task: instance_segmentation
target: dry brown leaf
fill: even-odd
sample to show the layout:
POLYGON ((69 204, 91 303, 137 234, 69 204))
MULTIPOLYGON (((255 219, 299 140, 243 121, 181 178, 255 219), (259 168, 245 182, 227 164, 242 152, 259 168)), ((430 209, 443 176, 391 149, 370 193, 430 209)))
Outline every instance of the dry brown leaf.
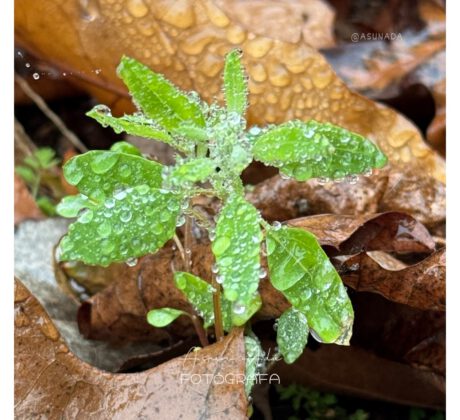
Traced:
POLYGON ((444 153, 445 155, 446 129, 446 80, 444 79, 435 85, 432 89, 432 93, 435 101, 436 113, 434 118, 427 130, 427 139, 435 149, 444 153))
POLYGON ((122 54, 133 56, 169 78, 183 88, 196 90, 208 101, 220 93, 223 57, 231 48, 238 47, 244 51, 244 62, 249 74, 250 101, 249 120, 252 125, 280 122, 294 118, 330 121, 366 136, 375 141, 389 157, 390 161, 413 165, 439 180, 445 181, 445 163, 424 142, 420 133, 413 124, 396 112, 350 91, 335 74, 325 59, 302 39, 295 44, 258 35, 248 30, 239 22, 234 22, 216 2, 209 0, 190 1, 154 0, 103 1, 69 2, 23 0, 15 4, 15 29, 18 42, 60 68, 73 71, 74 76, 87 83, 87 88, 102 101, 123 110, 133 109, 128 105, 126 92, 114 72, 122 54))
POLYGON ((216 4, 227 14, 231 21, 258 35, 291 43, 297 43, 302 40, 314 48, 318 49, 331 47, 335 44, 334 37, 334 10, 325 2, 321 0, 310 0, 306 2, 301 0, 216 0, 216 4))
MULTIPOLYGON (((175 339, 193 334, 193 329, 188 319, 179 318, 169 329, 158 329, 150 327, 147 323, 145 317, 148 310, 167 306, 188 311, 192 310, 185 297, 175 286, 173 280, 173 267, 181 267, 180 254, 168 246, 154 255, 143 258, 135 271, 129 271, 127 267, 120 266, 120 273, 109 279, 110 284, 103 290, 82 304, 79 311, 79 326, 82 333, 88 338, 110 340, 110 341, 175 339)), ((409 282, 398 292, 384 284, 367 282, 367 289, 411 306, 432 309, 442 306, 444 281, 442 268, 434 257, 425 259, 425 265, 413 265, 398 274, 408 275, 399 279, 400 283, 409 282), (430 267, 437 276, 438 288, 432 289, 431 278, 428 274, 430 267), (413 273, 426 273, 420 280, 413 273), (429 294, 425 295, 418 293, 422 290, 429 290, 429 294)), ((259 318, 276 318, 290 306, 284 297, 272 287, 269 280, 261 280, 259 289, 262 296, 263 305, 258 314, 259 318)), ((193 263, 191 269, 195 274, 208 281, 211 277, 211 269, 213 258, 209 245, 204 243, 193 246, 191 256, 193 263)), ((427 251, 428 247, 421 247, 421 241, 426 236, 426 232, 420 227, 413 230, 413 249, 427 251)), ((343 279, 346 284, 361 290, 356 278, 348 272, 344 272, 343 279)), ((378 265, 379 270, 377 274, 383 278, 388 275, 390 285, 394 285, 393 273, 378 265)), ((368 225, 361 228, 372 234, 372 225, 377 233, 380 229, 371 217, 368 225)), ((330 231, 326 227, 322 231, 325 236, 319 238, 320 242, 331 243, 330 231)), ((352 244, 357 247, 360 229, 357 229, 352 244)), ((371 248, 379 242, 364 244, 361 248, 371 248)), ((410 234, 403 250, 409 251, 410 234)), ((384 245, 388 250, 397 248, 384 245)), ((389 241, 393 240, 389 234, 389 241)))
POLYGON ((445 402, 445 380, 441 375, 412 368, 407 365, 386 359, 355 346, 347 347, 339 346, 321 345, 319 349, 306 348, 301 357, 292 365, 287 365, 282 362, 276 365, 274 371, 280 375, 283 384, 294 383, 330 392, 338 392, 364 398, 385 400, 390 402, 414 406, 437 408, 444 408, 445 402))
POLYGON ((364 250, 371 251, 375 250, 402 253, 415 252, 428 253, 434 250, 435 242, 425 227, 407 214, 394 212, 383 213, 383 214, 363 216, 353 216, 329 214, 305 217, 288 221, 287 225, 308 230, 318 238, 323 247, 333 247, 335 254, 344 255, 354 254, 364 250))
POLYGON ((374 172, 370 177, 359 177, 355 185, 347 182, 321 184, 318 180, 311 180, 304 182, 283 179, 279 176, 275 176, 257 185, 247 194, 246 198, 258 208, 266 220, 272 221, 276 220, 283 221, 307 215, 327 213, 351 215, 357 216, 381 212, 396 211, 410 214, 426 226, 431 228, 445 221, 445 215, 446 205, 444 184, 421 172, 407 167, 394 167, 374 172))
POLYGON ((16 225, 24 220, 29 219, 43 219, 44 217, 43 213, 41 212, 32 196, 28 190, 23 180, 18 176, 14 174, 14 224, 16 225))
POLYGON ((446 271, 445 258, 445 249, 441 249, 420 262, 409 267, 391 257, 382 255, 374 252, 365 252, 349 257, 338 257, 336 261, 336 267, 344 282, 355 290, 378 293, 392 301, 402 303, 417 308, 427 310, 445 310, 445 286, 446 271))
POLYGON ((199 351, 172 360, 145 372, 134 374, 110 374, 99 370, 81 361, 70 352, 50 319, 38 302, 19 281, 15 281, 15 418, 45 418, 49 419, 76 418, 120 419, 135 418, 245 419, 248 405, 243 383, 216 380, 227 375, 235 378, 245 373, 245 350, 242 330, 235 330, 222 341, 199 351), (201 380, 190 381, 190 377, 180 375, 195 375, 201 380))

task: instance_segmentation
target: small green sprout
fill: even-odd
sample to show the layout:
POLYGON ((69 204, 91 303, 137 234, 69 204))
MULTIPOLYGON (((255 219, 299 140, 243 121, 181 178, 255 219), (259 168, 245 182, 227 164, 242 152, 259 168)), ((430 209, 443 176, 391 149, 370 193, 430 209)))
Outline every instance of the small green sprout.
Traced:
MULTIPOLYGON (((60 243, 60 260, 80 260, 88 264, 106 266, 114 262, 129 261, 158 250, 173 237, 187 260, 191 257, 185 232, 185 248, 175 234, 176 228, 191 220, 208 231, 215 260, 212 279, 204 280, 189 272, 190 263, 174 275, 175 285, 188 299, 202 320, 204 329, 214 326, 217 338, 234 326, 245 326, 262 305, 258 283, 267 275, 261 264, 261 249, 265 246, 271 283, 293 305, 279 320, 277 329, 279 350, 289 364, 294 362, 304 350, 309 332, 320 342, 348 345, 352 329, 353 309, 342 281, 314 236, 305 230, 265 222, 256 208, 245 199, 241 173, 254 159, 278 168, 283 175, 302 181, 315 177, 337 179, 362 174, 385 165, 387 159, 373 143, 360 135, 334 125, 315 121, 291 121, 283 124, 248 128, 244 117, 247 106, 247 82, 239 52, 235 50, 227 54, 223 77, 226 106, 204 103, 195 92, 185 94, 163 77, 132 58, 123 57, 117 71, 129 89, 140 112, 120 117, 113 117, 108 107, 98 105, 87 114, 118 133, 123 132, 164 142, 177 150, 175 165, 167 166, 144 157, 135 147, 124 142, 115 144, 110 150, 89 152, 71 159, 63 168, 67 181, 78 188, 80 194, 65 198, 57 209, 64 217, 78 217, 60 243), (202 195, 218 198, 222 205, 213 225, 190 205, 195 198, 202 195)), ((172 308, 156 308, 149 312, 147 319, 153 326, 164 327, 185 313, 172 308)), ((248 338, 253 347, 256 339, 248 338)))
POLYGON ((55 170, 60 161, 56 156, 54 150, 48 147, 37 148, 31 155, 25 157, 22 165, 15 166, 15 171, 23 180, 29 189, 38 206, 45 215, 54 216, 56 213, 56 206, 55 201, 51 199, 40 190, 47 189, 50 195, 62 197, 62 192, 58 186, 60 182, 59 178, 55 170))

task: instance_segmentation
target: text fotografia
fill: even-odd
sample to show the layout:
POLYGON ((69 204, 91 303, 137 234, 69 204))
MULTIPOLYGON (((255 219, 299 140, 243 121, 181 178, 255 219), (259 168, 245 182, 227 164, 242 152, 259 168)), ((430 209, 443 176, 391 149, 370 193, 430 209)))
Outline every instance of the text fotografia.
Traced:
POLYGON ((271 384, 280 384, 280 377, 275 373, 258 373, 247 378, 245 374, 238 374, 230 373, 223 375, 224 374, 206 373, 180 373, 180 384, 189 383, 194 385, 203 384, 211 385, 234 384, 244 384, 248 382, 256 384, 268 383, 271 384))
POLYGON ((390 33, 353 33, 350 38, 352 42, 367 41, 403 41, 402 33, 396 33, 392 32, 390 33))

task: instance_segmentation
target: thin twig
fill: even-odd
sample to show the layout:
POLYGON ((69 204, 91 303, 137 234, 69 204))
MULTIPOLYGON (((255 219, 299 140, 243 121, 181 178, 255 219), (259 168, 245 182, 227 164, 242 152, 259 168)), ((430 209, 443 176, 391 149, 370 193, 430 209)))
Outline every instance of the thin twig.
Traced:
POLYGON ((37 148, 29 136, 25 131, 21 123, 15 118, 14 123, 14 127, 15 149, 16 154, 16 150, 23 154, 24 156, 28 156, 32 155, 37 148))
POLYGON ((75 134, 67 128, 67 127, 57 114, 54 113, 48 106, 41 96, 36 93, 30 86, 27 81, 20 76, 15 73, 15 82, 20 86, 23 91, 36 105, 55 125, 66 139, 78 150, 82 153, 89 151, 87 148, 75 134))

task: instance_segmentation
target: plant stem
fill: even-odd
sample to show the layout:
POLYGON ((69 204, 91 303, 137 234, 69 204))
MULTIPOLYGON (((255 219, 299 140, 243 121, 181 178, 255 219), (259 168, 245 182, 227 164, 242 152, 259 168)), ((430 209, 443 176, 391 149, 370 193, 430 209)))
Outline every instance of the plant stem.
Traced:
POLYGON ((191 254, 191 242, 192 230, 191 232, 192 225, 192 221, 191 217, 187 215, 186 218, 184 229, 184 241, 185 255, 184 264, 185 266, 184 271, 188 271, 190 270, 191 254))
POLYGON ((223 324, 222 321, 221 302, 221 298, 220 294, 221 290, 220 285, 216 280, 214 273, 212 276, 212 285, 215 291, 213 294, 214 321, 216 338, 217 342, 221 340, 224 336, 223 324))
POLYGON ((204 329, 201 321, 198 317, 197 315, 191 314, 190 317, 193 323, 196 332, 202 346, 203 347, 205 347, 209 345, 209 343, 205 329, 204 329))
POLYGON ((181 255, 182 260, 185 265, 185 254, 184 249, 180 240, 176 234, 175 234, 173 238, 174 241, 181 255))

